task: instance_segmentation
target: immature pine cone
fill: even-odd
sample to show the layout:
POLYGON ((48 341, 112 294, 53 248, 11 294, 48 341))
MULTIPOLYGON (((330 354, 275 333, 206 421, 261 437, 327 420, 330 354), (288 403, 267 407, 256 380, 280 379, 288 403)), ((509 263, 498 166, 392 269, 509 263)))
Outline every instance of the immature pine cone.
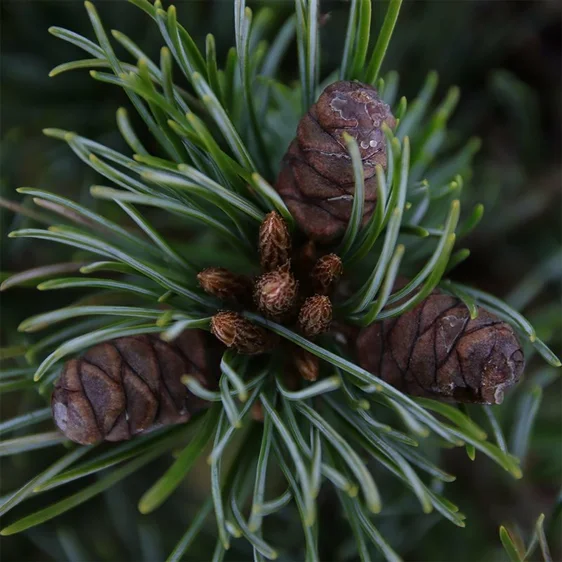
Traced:
POLYGON ((274 341, 274 334, 261 327, 254 324, 236 312, 222 311, 211 318, 211 332, 223 343, 228 347, 231 347, 239 353, 247 355, 256 355, 270 350, 274 341))
POLYGON ((399 317, 371 325, 362 331, 357 341, 358 359, 361 366, 406 393, 449 401, 489 404, 498 404, 502 402, 505 390, 518 382, 524 367, 524 357, 518 340, 511 327, 481 307, 477 318, 472 320, 466 307, 459 299, 443 294, 434 292, 418 306, 399 317))
POLYGON ((380 99, 374 87, 358 82, 341 81, 328 86, 299 123, 296 138, 291 144, 286 154, 275 186, 300 227, 309 238, 328 243, 343 234, 351 217, 355 184, 352 164, 343 137, 346 132, 356 139, 363 162, 365 185, 364 223, 371 215, 376 205, 376 182, 375 167, 378 163, 385 168, 387 163, 385 136, 382 130, 383 122, 392 127, 396 124, 388 106, 380 99))
POLYGON ((289 260, 291 249, 291 237, 287 225, 280 215, 273 210, 264 219, 260 227, 258 244, 259 248, 261 268, 265 272, 272 271, 283 265, 289 260))
POLYGON ((312 382, 317 380, 319 375, 320 365, 319 358, 302 348, 296 346, 290 350, 293 363, 296 368, 299 375, 304 379, 312 382))
POLYGON ((298 292, 298 284, 290 270, 290 265, 288 261, 282 266, 261 276, 256 283, 254 293, 254 300, 259 310, 266 316, 275 321, 282 321, 294 309, 298 292))
POLYGON ((298 326, 301 332, 307 337, 312 338, 329 330, 332 318, 332 307, 330 299, 326 296, 319 295, 315 295, 305 300, 299 312, 298 319, 298 326))
POLYGON ((184 374, 196 375, 205 386, 209 385, 211 376, 205 350, 206 346, 205 333, 197 330, 187 330, 172 343, 167 343, 154 335, 127 336, 102 343, 91 348, 81 358, 68 360, 55 386, 51 401, 54 420, 59 429, 72 441, 82 444, 90 444, 102 441, 118 441, 125 440, 156 425, 183 423, 206 404, 192 395, 180 381, 184 374))
POLYGON ((315 293, 323 295, 328 295, 333 289, 337 281, 343 272, 343 267, 341 258, 334 253, 323 256, 318 259, 313 268, 310 275, 315 293))
POLYGON ((245 276, 233 273, 226 269, 217 267, 213 267, 202 270, 197 276, 199 282, 204 291, 213 296, 224 301, 232 301, 241 304, 247 304, 251 302, 252 294, 252 280, 245 276))

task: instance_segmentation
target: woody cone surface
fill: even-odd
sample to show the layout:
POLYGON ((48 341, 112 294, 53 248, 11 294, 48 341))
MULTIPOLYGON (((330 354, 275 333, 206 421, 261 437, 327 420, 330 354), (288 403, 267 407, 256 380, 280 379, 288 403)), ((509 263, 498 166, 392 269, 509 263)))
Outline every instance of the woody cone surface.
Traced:
POLYGON ((489 404, 498 404, 502 402, 505 390, 518 382, 524 367, 524 356, 518 339, 510 326, 486 310, 479 308, 477 318, 471 319, 467 308, 459 299, 435 292, 415 308, 399 317, 371 325, 362 331, 357 342, 358 357, 360 365, 399 389, 410 394, 450 401, 489 404))
POLYGON ((125 440, 154 426, 162 424, 175 424, 185 422, 206 404, 191 394, 181 382, 181 377, 187 373, 197 376, 203 385, 209 386, 211 374, 205 351, 205 333, 197 330, 187 330, 172 343, 163 342, 157 335, 146 335, 123 337, 94 346, 80 358, 68 361, 54 387, 51 403, 55 423, 70 440, 82 444, 92 444, 101 441, 118 441, 125 440))
POLYGON ((357 140, 363 164, 365 183, 365 198, 363 222, 368 220, 376 206, 376 164, 386 168, 387 161, 385 137, 382 128, 384 122, 391 128, 396 124, 388 105, 381 100, 376 89, 369 85, 353 81, 341 81, 329 85, 299 123, 296 137, 285 155, 275 186, 301 229, 312 239, 323 243, 332 241, 343 235, 351 216, 355 186, 352 164, 343 137, 346 132, 357 140))

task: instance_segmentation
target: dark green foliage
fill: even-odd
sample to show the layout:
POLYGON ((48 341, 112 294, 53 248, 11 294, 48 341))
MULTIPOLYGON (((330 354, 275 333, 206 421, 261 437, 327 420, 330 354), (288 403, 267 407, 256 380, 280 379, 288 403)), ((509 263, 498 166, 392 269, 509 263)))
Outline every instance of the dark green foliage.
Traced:
MULTIPOLYGON (((86 5, 90 28, 80 5, 19 7, 7 2, 1 8, 19 34, 4 57, 2 208, 2 346, 2 492, 3 534, 25 530, 26 540, 1 539, 16 559, 105 560, 215 559, 348 560, 389 559, 437 560, 500 559, 502 544, 513 559, 521 559, 527 543, 534 557, 559 554, 556 534, 561 502, 555 502, 562 466, 559 443, 560 382, 554 367, 560 363, 543 341, 559 352, 560 314, 555 284, 560 278, 560 240, 556 233, 554 151, 560 119, 539 88, 555 88, 547 9, 537 5, 518 11, 501 2, 485 7, 462 3, 405 4, 386 62, 381 65, 400 4, 359 1, 321 5, 300 0, 294 5, 271 3, 253 13, 238 1, 227 11, 224 3, 181 3, 164 11, 143 0, 133 1, 139 7, 99 5, 102 23, 93 5, 86 5), (291 330, 248 312, 245 316, 322 359, 322 376, 318 382, 289 389, 279 369, 280 357, 246 358, 227 352, 222 356, 220 389, 210 392, 188 376, 186 386, 214 407, 184 426, 165 428, 122 444, 74 448, 55 432, 44 408, 64 360, 108 338, 158 332, 171 341, 187 328, 206 328, 220 304, 199 289, 196 274, 205 267, 226 267, 244 275, 258 273, 256 242, 261 219, 274 208, 292 224, 292 218, 271 186, 297 123, 323 86, 340 78, 357 78, 374 84, 401 123, 387 134, 389 167, 378 171, 378 207, 364 230, 351 221, 343 243, 344 271, 353 282, 346 300, 334 312, 336 319, 361 326, 409 311, 437 286, 459 297, 471 311, 482 305, 511 324, 524 341, 529 365, 524 382, 498 408, 465 408, 407 396, 357 366, 351 351, 330 335, 311 342, 291 330), (514 24, 525 20, 530 35, 547 42, 530 87, 516 77, 520 67, 488 72, 522 53, 505 24, 505 9, 514 24), (460 83, 464 94, 452 134, 446 127, 460 96, 457 88, 442 93, 430 65, 439 71, 442 84, 460 83), (64 42, 44 37, 50 24, 54 35, 84 47, 59 52, 64 42), (47 81, 45 64, 65 64, 54 73, 77 69, 47 81), (403 290, 392 292, 399 271, 413 280, 403 290), (482 131, 486 150, 473 162, 480 142, 467 136, 482 131), (482 28, 481 9, 498 26, 482 28), (264 424, 253 421, 260 400, 264 424), (505 296, 507 304, 474 287, 505 296), (61 28, 73 29, 90 39, 77 38, 61 28), (334 8, 331 20, 322 17, 326 8, 334 8), (478 90, 488 78, 488 94, 478 90)), ((361 193, 361 179, 356 172, 356 193, 361 193)))

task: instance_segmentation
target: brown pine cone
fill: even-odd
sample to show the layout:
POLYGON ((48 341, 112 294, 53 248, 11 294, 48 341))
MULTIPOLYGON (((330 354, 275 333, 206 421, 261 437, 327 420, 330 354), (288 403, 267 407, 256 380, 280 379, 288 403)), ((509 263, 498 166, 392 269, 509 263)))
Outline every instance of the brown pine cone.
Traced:
POLYGON ((524 356, 519 342, 512 327, 481 307, 477 319, 471 320, 467 307, 458 299, 435 291, 415 308, 399 317, 374 324, 362 330, 357 341, 358 360, 361 366, 406 393, 448 401, 489 404, 498 404, 502 402, 505 390, 518 382, 524 367, 524 356))
POLYGON ((332 241, 343 234, 350 219, 355 185, 352 164, 343 137, 346 132, 356 139, 363 162, 365 182, 365 199, 363 223, 371 216, 376 204, 376 183, 375 166, 379 164, 385 167, 387 162, 385 138, 381 127, 384 122, 392 128, 396 123, 388 105, 380 99, 374 87, 358 82, 341 81, 328 86, 299 123, 296 138, 291 144, 285 156, 275 187, 284 200, 299 226, 309 238, 322 242, 332 241))
POLYGON ((81 358, 69 360, 65 365, 52 394, 51 403, 54 420, 59 429, 72 441, 82 444, 91 444, 102 441, 124 441, 156 425, 183 423, 207 404, 189 392, 179 379, 186 374, 196 375, 205 386, 214 385, 205 350, 207 346, 205 331, 187 330, 172 343, 163 342, 158 336, 151 334, 118 338, 92 347, 81 358))

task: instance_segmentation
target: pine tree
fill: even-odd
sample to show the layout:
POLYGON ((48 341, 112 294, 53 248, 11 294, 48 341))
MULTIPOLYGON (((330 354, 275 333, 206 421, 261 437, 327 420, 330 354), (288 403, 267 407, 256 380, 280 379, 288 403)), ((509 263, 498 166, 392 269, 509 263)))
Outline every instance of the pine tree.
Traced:
MULTIPOLYGON (((130 151, 126 154, 70 131, 46 128, 45 135, 63 142, 108 185, 92 185, 90 194, 103 203, 95 211, 54 191, 21 187, 18 192, 31 198, 40 210, 18 209, 48 228, 24 228, 9 233, 11 238, 48 240, 70 248, 68 261, 24 271, 4 280, 3 289, 38 280, 39 291, 88 289, 87 296, 24 320, 18 329, 25 333, 48 332, 28 345, 4 349, 4 356, 28 361, 2 370, 3 391, 27 389, 48 399, 67 361, 116 338, 159 338, 173 347, 187 330, 211 331, 225 346, 217 358, 218 382, 186 372, 181 382, 204 406, 184 424, 163 426, 118 444, 74 445, 57 430, 33 434, 33 426, 52 417, 48 406, 2 422, 1 431, 29 428, 29 433, 3 442, 2 455, 15 455, 34 449, 64 444, 68 450, 33 479, 1 501, 0 515, 35 495, 106 470, 97 480, 3 527, 5 536, 41 525, 121 483, 159 458, 169 465, 141 496, 137 507, 144 515, 171 501, 198 461, 208 459, 212 492, 183 522, 184 533, 167 559, 178 560, 189 554, 219 561, 231 551, 233 559, 322 559, 323 506, 352 533, 351 556, 367 561, 378 551, 385 560, 399 560, 404 547, 385 533, 384 516, 387 484, 420 518, 432 512, 463 528, 465 517, 445 495, 444 484, 455 479, 439 466, 440 450, 464 446, 472 459, 477 450, 516 478, 522 477, 517 455, 509 453, 492 406, 464 406, 406 394, 360 362, 354 342, 360 330, 400 319, 404 322, 437 292, 466 311, 465 323, 489 313, 524 342, 528 358, 536 351, 554 368, 561 364, 526 318, 495 296, 451 280, 455 269, 470 253, 455 243, 478 227, 484 208, 472 200, 468 179, 479 141, 472 139, 454 152, 447 123, 459 100, 459 90, 453 87, 435 109, 431 104, 438 77, 431 72, 413 102, 398 97, 398 73, 380 73, 402 1, 390 0, 379 35, 371 40, 371 0, 352 0, 340 66, 327 71, 321 64, 321 20, 318 0, 295 0, 295 10, 269 45, 264 36, 272 11, 266 7, 254 14, 242 0, 234 1, 235 44, 220 67, 213 35, 208 35, 203 53, 177 18, 175 6, 131 0, 158 27, 163 43, 159 61, 152 61, 132 39, 115 30, 109 36, 93 4, 85 2, 96 40, 92 41, 67 29, 51 28, 51 34, 84 50, 91 58, 61 64, 51 74, 90 68, 92 78, 123 89, 131 104, 116 111, 117 127, 130 151), (353 190, 350 217, 340 237, 315 254, 311 268, 303 265, 308 241, 276 182, 285 151, 295 136, 297 125, 328 85, 340 80, 372 84, 397 121, 381 128, 388 163, 375 166, 376 205, 365 221, 369 188, 358 141, 346 135, 343 154, 351 162, 353 190), (299 82, 287 85, 279 76, 279 65, 295 39, 298 51, 299 82), (263 225, 269 216, 282 231, 271 246, 263 225), (304 300, 309 271, 323 271, 312 277, 313 295, 304 300), (475 418, 483 415, 491 426, 491 440, 475 418), (336 256, 331 269, 315 260, 319 256, 336 256), (116 56, 115 43, 128 54, 127 63, 116 56)), ((521 557, 521 542, 502 526, 500 538, 509 555, 521 557)), ((525 394, 530 412, 536 411, 541 393, 534 388, 525 394)), ((61 544, 73 543, 76 530, 60 529, 61 544)), ((533 541, 546 549, 541 518, 533 541)), ((533 422, 531 413, 517 429, 523 435, 533 422)))

